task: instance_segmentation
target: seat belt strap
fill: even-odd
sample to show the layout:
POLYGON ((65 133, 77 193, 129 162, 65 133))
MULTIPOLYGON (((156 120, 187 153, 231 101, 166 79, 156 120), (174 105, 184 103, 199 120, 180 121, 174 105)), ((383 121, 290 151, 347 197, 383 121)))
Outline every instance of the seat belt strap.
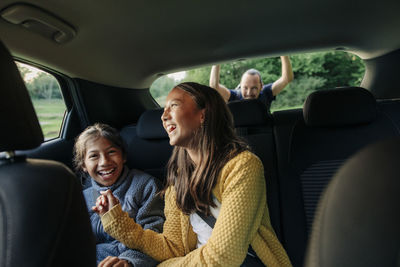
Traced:
POLYGON ((204 214, 198 211, 196 211, 196 214, 204 221, 213 229, 216 222, 216 218, 211 214, 208 216, 207 216, 204 214))
MULTIPOLYGON (((198 211, 196 211, 196 214, 204 221, 213 229, 216 222, 216 218, 211 214, 208 216, 198 211)), ((255 252, 254 251, 250 245, 247 254, 254 258, 256 258, 257 257, 255 252)))

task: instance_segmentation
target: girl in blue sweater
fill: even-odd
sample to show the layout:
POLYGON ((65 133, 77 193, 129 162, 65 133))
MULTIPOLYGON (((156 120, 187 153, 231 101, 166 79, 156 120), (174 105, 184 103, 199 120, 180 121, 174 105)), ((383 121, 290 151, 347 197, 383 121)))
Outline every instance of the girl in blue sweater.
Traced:
POLYGON ((96 200, 100 195, 100 191, 111 190, 119 200, 124 211, 128 212, 130 217, 135 219, 137 223, 141 224, 144 229, 150 229, 158 232, 162 231, 162 226, 164 222, 163 203, 157 193, 159 188, 156 179, 146 173, 133 169, 130 170, 125 164, 126 160, 126 153, 122 139, 117 130, 105 124, 98 123, 85 129, 76 140, 74 148, 74 164, 76 170, 90 176, 92 185, 87 188, 83 192, 89 212, 93 232, 96 238, 97 263, 101 266, 105 263, 121 266, 153 266, 157 264, 155 260, 143 253, 129 248, 105 233, 98 214, 90 208, 96 205, 96 200))

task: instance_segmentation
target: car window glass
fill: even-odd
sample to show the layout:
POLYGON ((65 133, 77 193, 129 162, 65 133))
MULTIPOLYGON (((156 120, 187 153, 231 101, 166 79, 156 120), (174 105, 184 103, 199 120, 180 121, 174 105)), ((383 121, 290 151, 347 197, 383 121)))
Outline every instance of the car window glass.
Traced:
POLYGON ((56 78, 52 75, 35 67, 18 62, 16 62, 19 70, 27 88, 37 115, 46 141, 52 139, 59 137, 64 116, 66 111, 66 107, 63 99, 60 86, 56 78))
MULTIPOLYGON (((286 86, 271 104, 271 112, 284 109, 301 108, 307 96, 311 93, 317 90, 328 89, 343 86, 360 86, 365 70, 364 62, 355 55, 340 51, 330 51, 328 52, 319 52, 290 55, 290 59, 294 74, 294 80, 286 86)), ((228 88, 233 89, 238 86, 243 73, 250 68, 254 68, 260 71, 264 84, 272 83, 281 77, 281 62, 279 57, 273 58, 261 58, 237 61, 221 64, 220 77, 220 83, 228 88)), ((166 96, 173 87, 181 82, 190 81, 208 85, 209 81, 211 66, 199 68, 166 75, 159 78, 151 85, 150 92, 160 106, 164 106, 166 96)))

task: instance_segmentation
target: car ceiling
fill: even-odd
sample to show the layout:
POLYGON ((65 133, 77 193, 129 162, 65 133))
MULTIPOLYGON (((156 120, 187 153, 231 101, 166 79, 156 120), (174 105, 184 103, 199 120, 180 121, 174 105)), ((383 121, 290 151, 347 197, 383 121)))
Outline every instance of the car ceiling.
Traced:
MULTIPOLYGON (((380 1, 318 0, 300 1, 296 0, 262 1, 213 1, 209 0, 195 1, 111 1, 75 0, 59 1, 26 1, 22 3, 34 5, 63 20, 73 27, 76 31, 75 37, 66 43, 61 44, 0 18, 0 37, 15 57, 45 66, 74 78, 79 78, 109 85, 130 88, 146 88, 160 75, 219 62, 262 56, 274 56, 309 51, 333 49, 350 51, 365 59, 377 57, 400 48, 400 35, 397 31, 400 27, 400 1, 380 1)), ((3 0, 0 4, 2 10, 20 1, 3 0)))

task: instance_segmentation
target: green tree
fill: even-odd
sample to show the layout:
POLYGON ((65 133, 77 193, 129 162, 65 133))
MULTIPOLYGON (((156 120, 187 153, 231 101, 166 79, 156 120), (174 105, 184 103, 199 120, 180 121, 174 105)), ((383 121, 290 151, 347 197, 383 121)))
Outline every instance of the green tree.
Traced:
MULTIPOLYGON (((362 60, 356 56, 342 51, 333 51, 331 52, 321 52, 298 54, 290 56, 295 79, 280 93, 272 104, 271 109, 275 110, 302 106, 306 97, 313 91, 342 86, 359 86, 362 80, 365 70, 362 60)), ((236 61, 221 65, 220 76, 220 83, 224 85, 228 88, 234 89, 239 85, 242 74, 250 68, 254 68, 260 71, 264 85, 273 82, 281 76, 281 64, 279 56, 271 58, 265 58, 236 61)), ((208 85, 211 66, 186 71, 186 76, 183 81, 194 81, 199 83, 208 85)), ((173 86, 180 82, 164 76, 165 81, 161 81, 157 80, 152 86, 151 92, 155 98, 168 93, 173 86)))
POLYGON ((30 94, 33 99, 61 99, 62 97, 60 88, 58 83, 56 79, 51 75, 45 72, 38 72, 37 76, 35 77, 31 80, 26 82, 27 87, 30 94))
POLYGON ((150 92, 160 106, 164 106, 165 102, 165 99, 170 90, 178 83, 175 79, 166 75, 159 78, 155 81, 153 83, 150 88, 150 92))
POLYGON ((327 81, 325 85, 328 89, 329 88, 344 86, 358 86, 361 82, 365 71, 365 67, 361 59, 352 54, 341 52, 329 52, 325 54, 325 61, 322 67, 327 71, 322 75, 327 81))
POLYGON ((271 111, 291 108, 298 107, 302 106, 307 96, 311 93, 323 87, 326 81, 324 78, 320 77, 306 76, 304 75, 299 77, 294 80, 277 96, 275 101, 272 102, 271 107, 271 111))
POLYGON ((21 64, 17 64, 19 71, 23 80, 25 81, 27 78, 27 74, 28 76, 31 72, 31 70, 30 69, 26 67, 21 64))
POLYGON ((201 84, 208 85, 209 83, 209 79, 211 68, 212 67, 208 66, 206 67, 194 69, 187 71, 186 72, 185 78, 181 81, 179 82, 189 82, 194 81, 201 84))

